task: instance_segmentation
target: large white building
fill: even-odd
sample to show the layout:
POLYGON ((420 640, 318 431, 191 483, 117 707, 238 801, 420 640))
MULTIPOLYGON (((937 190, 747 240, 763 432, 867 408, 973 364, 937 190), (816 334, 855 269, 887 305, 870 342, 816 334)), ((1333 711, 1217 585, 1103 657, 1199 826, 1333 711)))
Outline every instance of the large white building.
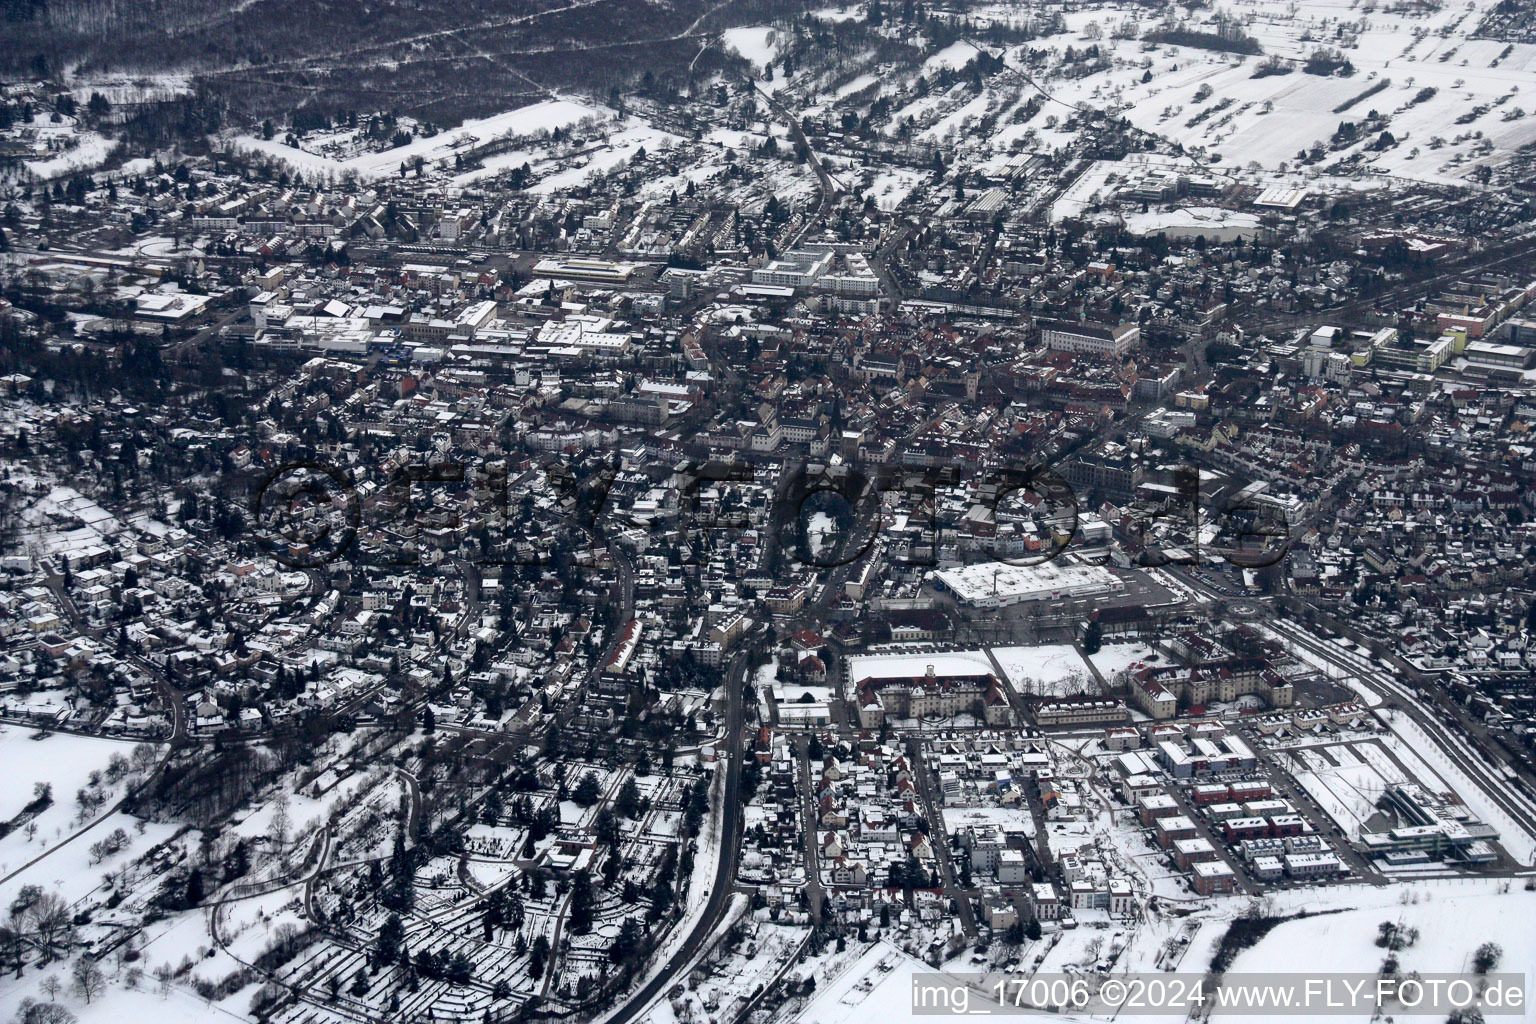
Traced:
POLYGON ((1083 322, 1078 323, 1048 319, 1037 320, 1044 343, 1053 351, 1123 358, 1134 348, 1139 340, 1139 327, 1134 324, 1126 324, 1115 327, 1083 322))
POLYGON ((554 349, 609 358, 619 358, 629 351, 632 336, 626 332, 612 330, 616 323, 612 319, 590 314, 581 314, 545 322, 540 328, 537 341, 554 349))
POLYGON ((933 572, 929 578, 940 588, 950 590, 959 601, 980 608, 1001 608, 1023 603, 1081 597, 1098 597, 1124 592, 1125 583, 1103 566, 1064 563, 1059 560, 1036 565, 1021 566, 1000 562, 986 562, 933 572))
POLYGON ((537 261, 532 270, 533 276, 559 279, 566 278, 575 280, 594 281, 618 285, 628 282, 637 269, 636 265, 583 257, 548 257, 537 261))
POLYGON ((834 269, 825 274, 820 283, 822 287, 829 289, 839 296, 879 296, 881 289, 879 279, 862 253, 850 252, 843 257, 843 266, 840 270, 834 269))
POLYGON ((811 288, 833 267, 834 255, 833 251, 792 250, 754 270, 751 276, 752 284, 782 286, 796 288, 811 288))

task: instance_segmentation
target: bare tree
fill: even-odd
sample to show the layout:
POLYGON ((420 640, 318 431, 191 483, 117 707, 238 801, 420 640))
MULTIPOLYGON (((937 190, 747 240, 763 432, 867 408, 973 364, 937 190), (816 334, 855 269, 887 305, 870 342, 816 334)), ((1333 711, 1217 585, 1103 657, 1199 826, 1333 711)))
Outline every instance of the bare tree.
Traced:
POLYGON ((67 1008, 56 1002, 40 1003, 28 996, 18 1005, 16 1021, 20 1024, 75 1024, 77 1017, 67 1008))
POLYGON ((103 991, 105 980, 104 974, 94 960, 82 955, 71 967, 71 974, 74 992, 88 1004, 103 991))
POLYGON ((45 960, 55 959, 67 952, 72 940, 73 926, 67 903, 58 893, 46 893, 39 890, 30 899, 26 912, 26 918, 30 939, 43 955, 45 960))
POLYGON ((269 827, 269 835, 280 857, 285 855, 289 829, 291 824, 289 810, 289 803, 286 794, 279 794, 276 799, 269 827))

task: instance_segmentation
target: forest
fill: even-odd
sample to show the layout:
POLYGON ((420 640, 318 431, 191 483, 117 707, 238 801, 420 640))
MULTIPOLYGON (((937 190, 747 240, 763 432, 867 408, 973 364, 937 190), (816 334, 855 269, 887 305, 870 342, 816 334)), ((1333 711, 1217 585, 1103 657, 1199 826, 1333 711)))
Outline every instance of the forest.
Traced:
POLYGON ((783 15, 795 8, 785 0, 749 0, 717 9, 703 0, 654 3, 629 0, 586 0, 572 4, 541 0, 486 4, 455 0, 260 0, 239 5, 217 0, 5 0, 1 10, 9 45, 0 49, 0 75, 45 78, 62 74, 190 75, 202 109, 222 109, 239 121, 301 111, 324 118, 349 109, 390 109, 420 119, 450 125, 548 97, 554 90, 578 88, 595 95, 638 81, 647 70, 657 79, 710 74, 735 57, 705 43, 722 28, 783 15))

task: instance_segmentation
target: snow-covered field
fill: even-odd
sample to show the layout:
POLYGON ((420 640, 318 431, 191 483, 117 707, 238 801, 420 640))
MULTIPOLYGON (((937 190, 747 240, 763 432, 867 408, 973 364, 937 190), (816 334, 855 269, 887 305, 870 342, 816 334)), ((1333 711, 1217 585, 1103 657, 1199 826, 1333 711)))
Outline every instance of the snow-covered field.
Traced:
POLYGON ((1029 647, 995 647, 992 652, 1007 674, 1009 683, 1023 696, 1058 696, 1084 692, 1098 692, 1098 686, 1082 659, 1071 645, 1045 645, 1029 647))
MULTIPOLYGON (((1348 889, 1339 891, 1356 909, 1285 922, 1235 959, 1229 971, 1236 973, 1280 970, 1299 973, 1376 972, 1387 952, 1374 944, 1381 921, 1419 929, 1418 942, 1398 954, 1402 971, 1452 972, 1469 970, 1472 952, 1486 940, 1504 947, 1501 969, 1529 974, 1536 963, 1536 930, 1529 926, 1536 909, 1536 893, 1524 891, 1517 879, 1506 893, 1497 880, 1428 880, 1382 889, 1348 889)), ((1397 1015, 1398 1020, 1423 1019, 1397 1015)), ((1509 1019, 1531 1019, 1518 1015, 1509 1019)))
POLYGON ((239 136, 235 141, 236 148, 271 156, 306 174, 341 176, 350 172, 365 180, 396 175, 402 162, 410 163, 419 157, 431 164, 452 161, 454 155, 498 139, 530 136, 572 126, 587 119, 611 116, 607 110, 590 104, 567 100, 549 100, 473 121, 429 137, 419 137, 404 146, 342 160, 335 160, 291 147, 276 139, 266 140, 253 136, 239 136))
POLYGON ((86 131, 75 137, 74 145, 46 158, 26 161, 27 171, 39 178, 48 179, 76 171, 92 169, 104 162, 117 147, 118 143, 95 132, 86 131))
POLYGON ((740 27, 729 29, 723 33, 723 43, 760 68, 776 60, 779 52, 778 31, 770 27, 756 26, 754 27, 740 27))
POLYGON ((1117 674, 1131 667, 1144 664, 1162 664, 1165 660, 1149 646, 1143 643, 1105 642, 1098 652, 1087 656, 1105 680, 1113 684, 1117 674))
POLYGON ((155 825, 155 836, 137 832, 135 819, 119 814, 101 822, 75 840, 63 845, 80 828, 104 814, 125 792, 125 782, 109 783, 105 777, 113 754, 130 757, 134 743, 62 734, 42 734, 15 726, 0 727, 0 774, 10 782, 0 799, 0 817, 10 821, 33 799, 35 782, 51 783, 53 803, 28 823, 36 826, 34 833, 21 826, 0 839, 0 877, 13 875, 0 883, 0 899, 10 898, 22 884, 60 885, 69 899, 79 899, 98 884, 102 873, 140 853, 170 829, 155 825), (131 846, 105 861, 97 863, 89 851, 93 843, 120 827, 130 834, 131 846), (77 794, 87 791, 92 799, 83 819, 77 794), (44 854, 43 859, 20 873, 21 866, 44 854), (90 784, 93 774, 101 780, 95 787, 90 784))
POLYGON ((1376 813, 1375 804, 1382 796, 1388 783, 1405 781, 1401 772, 1393 771, 1387 779, 1371 764, 1363 763, 1348 746, 1329 746, 1324 752, 1304 747, 1291 749, 1288 753, 1295 768, 1291 774, 1314 800, 1328 812, 1352 840, 1358 840, 1366 822, 1376 813))
POLYGON ((638 125, 610 135, 602 148, 583 157, 583 162, 552 174, 527 190, 535 194, 547 194, 582 183, 593 175, 620 166, 637 156, 642 149, 654 154, 659 148, 678 141, 676 136, 653 128, 638 125))
POLYGON ((996 671, 983 651, 946 651, 904 647, 901 653, 875 653, 853 656, 848 659, 848 678, 853 684, 864 678, 889 678, 922 677, 931 665, 936 674, 991 674, 996 671))
POLYGON ((925 177, 922 173, 911 171, 896 169, 883 172, 875 176, 868 191, 873 195, 879 208, 887 211, 897 209, 925 177))

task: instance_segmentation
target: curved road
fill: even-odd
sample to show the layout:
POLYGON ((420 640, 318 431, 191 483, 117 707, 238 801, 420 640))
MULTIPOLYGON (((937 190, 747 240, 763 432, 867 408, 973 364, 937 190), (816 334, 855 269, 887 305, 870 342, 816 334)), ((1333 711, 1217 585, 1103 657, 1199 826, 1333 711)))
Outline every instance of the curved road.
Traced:
POLYGON ((728 701, 725 745, 727 756, 721 819, 722 839, 716 873, 704 913, 685 942, 654 977, 631 996, 625 1004, 606 1018, 603 1024, 627 1024, 648 1008, 652 1001, 664 992, 718 934, 718 927, 731 901, 740 843, 740 782, 745 711, 741 694, 748 662, 744 652, 732 658, 726 677, 728 701))

